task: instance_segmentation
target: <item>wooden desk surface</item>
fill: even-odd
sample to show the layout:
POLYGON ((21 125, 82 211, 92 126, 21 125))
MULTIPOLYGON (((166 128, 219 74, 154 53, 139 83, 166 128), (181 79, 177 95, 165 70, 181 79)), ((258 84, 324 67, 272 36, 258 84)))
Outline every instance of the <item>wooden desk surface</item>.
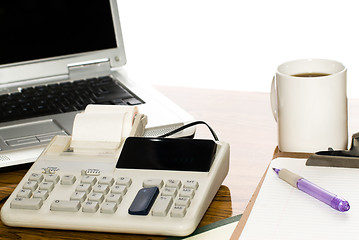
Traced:
MULTIPOLYGON (((268 93, 253 93, 230 91, 156 86, 157 89, 199 120, 204 120, 214 129, 220 139, 229 143, 231 147, 230 160, 230 170, 228 175, 202 220, 199 226, 203 226, 223 219, 243 213, 271 159, 276 145, 276 125, 271 112, 268 93)), ((11 228, 0 222, 0 238, 13 239, 21 237, 27 239, 135 239, 163 239, 166 237, 88 232, 65 231, 37 229, 11 228)), ((27 170, 25 169, 9 172, 0 173, 0 200, 10 194, 27 170)), ((198 126, 196 138, 212 138, 206 127, 198 126)))

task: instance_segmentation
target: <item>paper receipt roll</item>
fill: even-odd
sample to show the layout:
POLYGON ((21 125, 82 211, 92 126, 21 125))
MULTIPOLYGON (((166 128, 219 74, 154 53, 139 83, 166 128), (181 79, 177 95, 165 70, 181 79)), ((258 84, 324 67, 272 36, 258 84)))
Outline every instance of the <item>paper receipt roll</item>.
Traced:
POLYGON ((128 137, 131 131, 134 118, 138 112, 137 107, 133 106, 103 105, 88 105, 84 112, 77 114, 74 121, 73 128, 71 146, 75 152, 82 151, 93 151, 90 149, 114 149, 118 148, 123 140, 128 137))

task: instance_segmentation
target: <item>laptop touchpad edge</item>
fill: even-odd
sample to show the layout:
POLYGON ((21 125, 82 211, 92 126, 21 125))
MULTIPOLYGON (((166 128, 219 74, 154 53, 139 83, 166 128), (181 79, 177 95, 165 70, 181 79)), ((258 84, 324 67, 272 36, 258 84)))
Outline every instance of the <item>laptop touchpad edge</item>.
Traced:
POLYGON ((67 135, 66 131, 55 121, 52 119, 47 119, 47 120, 25 123, 21 124, 17 124, 0 128, 0 136, 5 143, 9 146, 18 146, 23 145, 34 144, 42 142, 48 142, 53 136, 58 135, 67 135))

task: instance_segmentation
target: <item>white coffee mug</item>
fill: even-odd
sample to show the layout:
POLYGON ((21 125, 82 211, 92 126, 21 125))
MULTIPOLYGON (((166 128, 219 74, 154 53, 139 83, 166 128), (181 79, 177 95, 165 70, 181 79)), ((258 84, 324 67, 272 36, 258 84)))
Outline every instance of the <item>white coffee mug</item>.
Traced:
POLYGON ((278 126, 278 147, 281 152, 306 152, 310 153, 327 150, 329 147, 338 150, 346 149, 348 144, 347 104, 346 85, 346 76, 347 68, 341 63, 336 61, 321 59, 305 59, 286 62, 278 67, 272 82, 271 97, 271 102, 273 114, 278 126))

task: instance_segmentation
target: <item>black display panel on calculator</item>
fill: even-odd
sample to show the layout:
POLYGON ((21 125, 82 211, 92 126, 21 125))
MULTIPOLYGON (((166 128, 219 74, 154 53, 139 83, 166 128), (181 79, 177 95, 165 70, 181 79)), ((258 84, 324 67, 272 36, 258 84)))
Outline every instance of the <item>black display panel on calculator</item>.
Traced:
POLYGON ((209 172, 216 152, 216 143, 211 140, 196 139, 162 138, 148 138, 130 137, 125 141, 124 146, 115 168, 137 169, 160 170, 187 171, 209 172))

